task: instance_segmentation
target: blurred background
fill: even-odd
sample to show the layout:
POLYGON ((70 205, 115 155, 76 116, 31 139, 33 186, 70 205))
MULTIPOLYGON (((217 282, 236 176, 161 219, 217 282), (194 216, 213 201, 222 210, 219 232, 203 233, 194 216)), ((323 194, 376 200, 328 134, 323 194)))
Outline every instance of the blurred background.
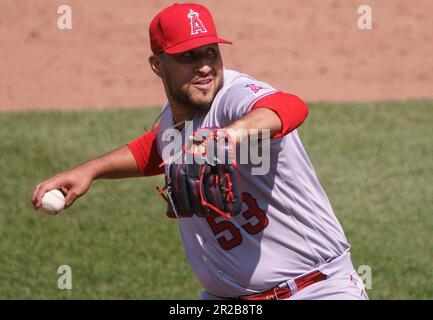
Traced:
MULTIPOLYGON (((38 0, 1 0, 0 8, 0 169, 2 173, 0 197, 0 299, 197 299, 200 288, 186 260, 175 221, 165 218, 165 204, 156 195, 154 186, 163 184, 161 177, 119 181, 97 181, 89 192, 71 208, 55 217, 48 217, 32 210, 30 200, 32 189, 37 182, 128 142, 143 133, 157 115, 165 98, 160 80, 151 72, 147 60, 150 54, 148 28, 152 17, 173 1, 105 0, 38 0), (58 290, 57 267, 70 264, 73 274, 73 290, 58 290), (69 5, 72 9, 72 30, 58 30, 59 5, 69 5)), ((295 94, 307 101, 310 107, 310 116, 299 130, 309 156, 353 247, 352 254, 356 266, 371 266, 373 287, 367 293, 374 299, 432 299, 433 231, 433 160, 433 34, 433 1, 351 0, 236 1, 196 1, 207 6, 213 14, 220 36, 233 41, 234 45, 221 45, 225 66, 251 75, 281 90, 295 94), (360 30, 357 25, 359 5, 369 5, 372 10, 372 30, 360 30)))
MULTIPOLYGON (((309 101, 365 101, 391 99, 432 98, 433 70, 433 21, 431 17, 433 4, 431 0, 411 1, 376 0, 360 2, 351 0, 270 1, 238 0, 234 1, 202 1, 213 13, 220 36, 233 41, 235 45, 221 45, 226 67, 246 72, 279 88, 297 94, 309 101), (358 15, 357 8, 364 3, 372 8, 373 30, 359 30, 357 26, 358 15)), ((0 75, 0 110, 87 108, 92 107, 103 108, 160 105, 164 95, 160 82, 150 69, 147 60, 150 53, 148 34, 148 27, 153 16, 173 1, 117 0, 72 0, 66 1, 44 0, 38 1, 2 0, 0 4, 0 75), (72 30, 58 30, 57 25, 57 7, 67 3, 72 9, 72 30)))

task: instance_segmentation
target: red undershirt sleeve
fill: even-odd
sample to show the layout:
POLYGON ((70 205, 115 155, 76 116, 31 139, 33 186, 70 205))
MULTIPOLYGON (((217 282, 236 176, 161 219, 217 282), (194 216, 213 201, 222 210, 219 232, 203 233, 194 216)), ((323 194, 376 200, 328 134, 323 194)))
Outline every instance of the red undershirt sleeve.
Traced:
POLYGON ((157 148, 156 134, 153 132, 146 132, 145 134, 128 143, 128 146, 136 161, 137 165, 143 176, 151 176, 158 175, 164 173, 164 168, 158 166, 163 162, 157 148))
POLYGON ((281 120, 282 128, 280 132, 272 136, 272 138, 279 138, 291 132, 301 125, 307 117, 308 113, 308 106, 297 96, 281 92, 277 92, 272 94, 271 94, 264 97, 255 102, 251 109, 262 108, 266 108, 275 112, 281 120))

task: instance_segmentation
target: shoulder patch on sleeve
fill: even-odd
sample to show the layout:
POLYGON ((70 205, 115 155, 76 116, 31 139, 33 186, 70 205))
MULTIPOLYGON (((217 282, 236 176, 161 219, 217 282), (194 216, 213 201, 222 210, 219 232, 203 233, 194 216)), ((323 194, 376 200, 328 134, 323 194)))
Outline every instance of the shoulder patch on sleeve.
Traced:
POLYGON ((246 84, 244 87, 249 89, 250 90, 255 94, 257 94, 260 90, 264 89, 268 89, 262 86, 257 85, 253 83, 248 83, 250 84, 246 84))

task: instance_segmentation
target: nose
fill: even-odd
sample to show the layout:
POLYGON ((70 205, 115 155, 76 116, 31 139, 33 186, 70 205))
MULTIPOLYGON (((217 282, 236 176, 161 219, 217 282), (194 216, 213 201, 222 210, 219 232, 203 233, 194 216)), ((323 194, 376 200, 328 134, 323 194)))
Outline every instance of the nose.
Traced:
POLYGON ((201 59, 200 60, 196 68, 196 73, 201 76, 204 76, 209 74, 213 69, 211 59, 205 58, 205 57, 201 59))
POLYGON ((203 66, 196 71, 198 75, 202 76, 206 76, 210 74, 212 70, 213 69, 209 66, 205 65, 203 66))

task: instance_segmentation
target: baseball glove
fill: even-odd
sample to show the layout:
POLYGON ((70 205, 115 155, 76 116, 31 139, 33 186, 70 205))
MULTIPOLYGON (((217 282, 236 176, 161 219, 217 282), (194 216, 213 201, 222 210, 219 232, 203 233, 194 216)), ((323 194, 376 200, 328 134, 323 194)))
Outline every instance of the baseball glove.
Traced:
POLYGON ((168 202, 167 217, 174 218, 191 217, 195 215, 202 217, 212 216, 216 217, 221 216, 229 218, 240 213, 242 206, 242 198, 233 143, 225 131, 218 128, 205 128, 194 132, 179 154, 165 165, 165 188, 157 188, 159 192, 168 202))

